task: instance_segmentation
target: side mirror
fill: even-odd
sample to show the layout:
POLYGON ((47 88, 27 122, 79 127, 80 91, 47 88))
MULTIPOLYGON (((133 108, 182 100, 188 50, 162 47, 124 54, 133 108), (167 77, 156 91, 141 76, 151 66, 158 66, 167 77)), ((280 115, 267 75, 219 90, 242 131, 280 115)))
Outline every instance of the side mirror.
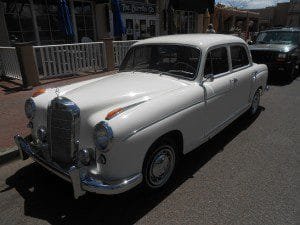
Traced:
POLYGON ((214 75, 212 74, 206 74, 205 76, 204 74, 203 81, 204 82, 212 82, 214 79, 214 75))
POLYGON ((253 45, 255 43, 252 41, 248 41, 248 45, 253 45))

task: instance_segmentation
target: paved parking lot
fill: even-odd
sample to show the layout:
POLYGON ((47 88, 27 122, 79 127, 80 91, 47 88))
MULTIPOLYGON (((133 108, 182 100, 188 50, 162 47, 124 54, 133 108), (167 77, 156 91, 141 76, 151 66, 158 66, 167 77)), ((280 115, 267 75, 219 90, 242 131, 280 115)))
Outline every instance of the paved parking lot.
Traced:
POLYGON ((138 190, 133 190, 128 193, 116 196, 100 196, 89 193, 78 200, 73 200, 71 185, 46 171, 36 164, 27 161, 23 162, 17 161, 0 166, 0 224, 130 224, 134 223, 143 224, 282 224, 296 224, 296 198, 299 194, 299 186, 295 183, 299 175, 299 165, 300 133, 300 77, 291 83, 273 82, 270 91, 263 96, 259 115, 249 121, 244 115, 210 141, 186 156, 178 169, 176 178, 164 191, 154 194, 146 194, 138 190))

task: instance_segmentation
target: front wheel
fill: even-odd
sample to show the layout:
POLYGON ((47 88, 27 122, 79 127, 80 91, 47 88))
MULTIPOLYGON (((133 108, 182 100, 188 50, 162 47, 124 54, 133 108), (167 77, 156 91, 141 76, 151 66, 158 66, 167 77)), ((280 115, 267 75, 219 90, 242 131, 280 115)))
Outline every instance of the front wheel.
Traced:
POLYGON ((256 114, 258 110, 260 102, 260 90, 257 90, 254 95, 252 101, 251 106, 249 110, 249 115, 252 116, 256 114))
POLYGON ((167 184, 174 172, 177 162, 177 146, 173 141, 168 139, 164 139, 153 146, 149 151, 144 162, 143 174, 144 178, 144 185, 146 189, 151 190, 156 190, 161 188, 167 184))

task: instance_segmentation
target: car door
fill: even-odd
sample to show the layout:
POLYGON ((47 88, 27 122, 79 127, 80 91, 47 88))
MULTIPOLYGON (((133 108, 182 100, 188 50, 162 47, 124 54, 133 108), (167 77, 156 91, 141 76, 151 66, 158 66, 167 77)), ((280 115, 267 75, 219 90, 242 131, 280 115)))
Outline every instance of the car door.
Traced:
POLYGON ((224 124, 230 119, 233 112, 232 105, 232 101, 230 98, 230 93, 232 85, 231 79, 232 79, 229 66, 229 59, 228 55, 229 51, 228 47, 225 45, 223 46, 219 46, 209 50, 207 52, 203 75, 204 76, 202 85, 204 89, 205 97, 205 116, 207 117, 205 127, 205 132, 207 136, 212 136, 221 129, 224 124))
POLYGON ((229 96, 232 102, 232 106, 234 110, 235 114, 240 114, 250 103, 249 95, 251 90, 252 78, 255 72, 253 68, 252 64, 250 64, 249 55, 247 51, 245 46, 241 44, 231 44, 230 47, 230 55, 232 71, 232 88, 229 96))

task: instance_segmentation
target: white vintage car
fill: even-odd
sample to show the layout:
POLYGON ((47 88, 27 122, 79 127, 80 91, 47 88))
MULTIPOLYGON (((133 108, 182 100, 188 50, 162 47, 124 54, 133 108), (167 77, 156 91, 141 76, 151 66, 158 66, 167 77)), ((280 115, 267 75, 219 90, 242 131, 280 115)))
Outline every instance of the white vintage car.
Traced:
POLYGON ((39 89, 25 104, 25 111, 29 121, 28 126, 32 128, 31 134, 26 139, 16 134, 15 139, 23 159, 30 157, 57 175, 72 183, 75 199, 87 191, 102 194, 118 194, 141 184, 147 189, 160 189, 168 183, 181 156, 191 151, 214 136, 247 110, 252 115, 257 112, 261 94, 265 91, 268 73, 267 66, 253 63, 247 44, 240 38, 228 35, 208 34, 192 34, 190 35, 177 35, 157 37, 139 41, 130 48, 117 74, 81 82, 56 89, 39 89))

